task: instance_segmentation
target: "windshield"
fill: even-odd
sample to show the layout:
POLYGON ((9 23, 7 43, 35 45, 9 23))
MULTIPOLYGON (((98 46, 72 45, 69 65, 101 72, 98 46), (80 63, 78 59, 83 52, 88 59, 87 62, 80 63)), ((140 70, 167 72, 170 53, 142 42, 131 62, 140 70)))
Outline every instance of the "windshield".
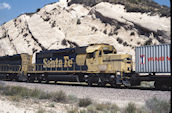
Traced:
POLYGON ((105 54, 113 53, 113 51, 105 50, 102 52, 105 54))

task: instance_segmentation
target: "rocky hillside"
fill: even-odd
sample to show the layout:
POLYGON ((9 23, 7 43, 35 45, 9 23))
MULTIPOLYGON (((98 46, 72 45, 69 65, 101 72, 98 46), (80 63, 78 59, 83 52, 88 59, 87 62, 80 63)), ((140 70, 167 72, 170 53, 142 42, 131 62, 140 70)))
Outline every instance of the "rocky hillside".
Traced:
POLYGON ((75 3, 76 4, 83 4, 87 6, 93 6, 99 3, 104 2, 108 2, 112 4, 119 4, 124 5, 127 12, 134 12, 149 13, 151 15, 155 15, 157 14, 161 16, 161 17, 164 16, 168 17, 171 16, 171 11, 169 7, 162 5, 164 6, 162 6, 158 4, 152 0, 69 0, 71 1, 67 4, 70 5, 75 3))
POLYGON ((35 13, 31 13, 23 14, 12 20, 0 26, 0 56, 7 55, 11 55, 21 53, 27 53, 35 55, 36 52, 47 49, 55 49, 73 47, 79 46, 83 46, 94 43, 107 43, 115 46, 119 54, 120 53, 128 53, 134 55, 134 49, 136 46, 156 44, 171 43, 170 35, 170 22, 171 16, 160 16, 159 14, 151 15, 150 16, 150 12, 127 12, 125 4, 116 4, 108 2, 99 2, 93 5, 88 5, 80 4, 70 1, 62 0, 56 3, 49 4, 42 8, 37 10, 35 13))

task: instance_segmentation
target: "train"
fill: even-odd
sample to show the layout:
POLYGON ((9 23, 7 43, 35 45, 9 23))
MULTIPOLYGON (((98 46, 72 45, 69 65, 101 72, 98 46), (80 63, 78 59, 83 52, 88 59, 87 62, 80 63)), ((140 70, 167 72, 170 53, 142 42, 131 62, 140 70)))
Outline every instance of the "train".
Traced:
POLYGON ((41 51, 36 53, 35 62, 33 65, 32 62, 33 56, 26 53, 18 54, 11 56, 4 56, 0 57, 0 80, 10 80, 19 81, 34 82, 36 81, 40 83, 43 82, 48 83, 53 80, 55 83, 59 81, 76 82, 84 82, 91 86, 94 84, 101 86, 105 86, 109 83, 112 87, 125 86, 135 86, 139 85, 143 81, 155 81, 155 88, 165 88, 170 89, 171 87, 170 83, 171 75, 156 75, 155 73, 142 76, 140 73, 133 70, 133 66, 132 55, 128 54, 117 54, 117 51, 113 45, 106 44, 91 44, 87 46, 71 48, 62 49, 54 50, 47 50, 41 51))

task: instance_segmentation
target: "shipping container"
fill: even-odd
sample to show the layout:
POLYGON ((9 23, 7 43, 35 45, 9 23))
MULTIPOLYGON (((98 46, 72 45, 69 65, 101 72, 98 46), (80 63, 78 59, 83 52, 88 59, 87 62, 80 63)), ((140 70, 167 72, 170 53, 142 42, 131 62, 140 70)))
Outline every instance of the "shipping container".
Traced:
POLYGON ((136 47, 135 52, 135 68, 137 73, 170 73, 171 71, 170 62, 171 48, 171 44, 165 44, 161 45, 152 45, 146 46, 136 47))

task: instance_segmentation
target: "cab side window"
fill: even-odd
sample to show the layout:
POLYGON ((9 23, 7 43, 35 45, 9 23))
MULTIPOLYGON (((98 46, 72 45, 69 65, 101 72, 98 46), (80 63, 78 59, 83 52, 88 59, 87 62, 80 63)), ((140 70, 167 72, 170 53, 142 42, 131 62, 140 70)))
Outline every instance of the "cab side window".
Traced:
POLYGON ((87 58, 93 58, 94 54, 95 53, 88 53, 87 56, 87 58))
POLYGON ((99 57, 103 56, 102 55, 102 51, 99 51, 99 57))

